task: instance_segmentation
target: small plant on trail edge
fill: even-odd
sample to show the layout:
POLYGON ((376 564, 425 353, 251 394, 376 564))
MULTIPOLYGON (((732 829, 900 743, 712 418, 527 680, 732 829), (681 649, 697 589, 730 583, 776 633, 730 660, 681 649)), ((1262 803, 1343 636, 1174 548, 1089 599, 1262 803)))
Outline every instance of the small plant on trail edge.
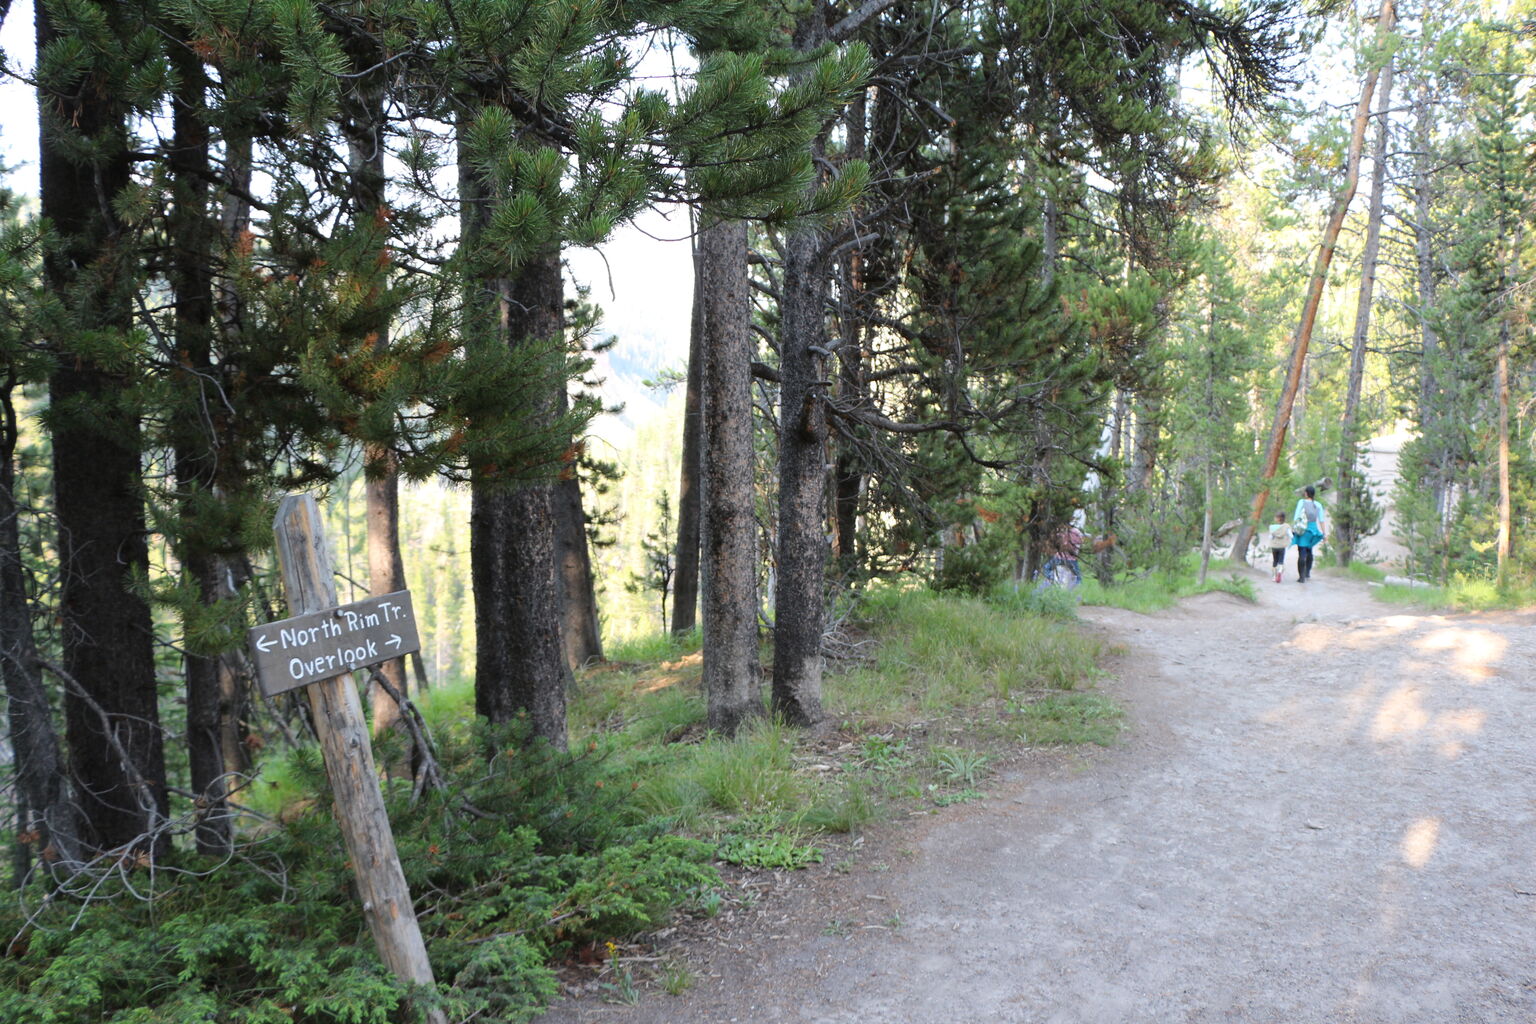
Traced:
POLYGON ((951 784, 972 786, 984 775, 989 758, 980 752, 961 748, 938 748, 933 751, 933 757, 937 773, 940 779, 951 784))
POLYGON ((1050 694, 1039 700, 1015 707, 1020 738, 1028 743, 1037 745, 1093 743, 1102 746, 1110 746, 1123 727, 1124 712, 1112 700, 1096 694, 1084 693, 1050 694))
POLYGON ((902 768, 909 765, 906 740, 896 740, 886 735, 871 735, 865 737, 860 745, 862 758, 868 768, 878 771, 888 771, 902 768))
POLYGON ((945 807, 955 804, 968 802, 984 798, 984 794, 977 790, 971 788, 967 788, 956 792, 939 794, 933 796, 933 802, 936 806, 945 807))
POLYGON ((606 945, 609 956, 609 968, 613 981, 606 983, 603 987, 607 994, 606 1001, 624 1005, 636 1005, 640 1000, 640 993, 629 967, 621 963, 616 944, 610 940, 606 945))
POLYGON ((719 845, 717 856, 723 861, 741 866, 762 869, 797 869, 822 860, 822 851, 817 847, 799 844, 788 834, 731 836, 719 845))
POLYGON ((694 983, 694 977, 691 971, 684 965, 676 961, 668 961, 661 966, 657 978, 664 991, 673 996, 680 995, 692 987, 694 983))

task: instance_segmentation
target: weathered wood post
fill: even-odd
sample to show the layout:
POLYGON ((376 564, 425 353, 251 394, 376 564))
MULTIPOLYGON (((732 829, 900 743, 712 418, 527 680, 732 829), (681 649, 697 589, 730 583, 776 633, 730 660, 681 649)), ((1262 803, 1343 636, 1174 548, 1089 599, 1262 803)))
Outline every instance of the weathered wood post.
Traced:
MULTIPOLYGON (((399 978, 431 988, 435 982, 400 862, 377 778, 368 729, 350 672, 346 671, 306 686, 335 804, 336 816, 355 872, 364 913, 384 964, 399 978)), ((331 557, 316 503, 310 495, 291 495, 282 501, 274 525, 283 584, 291 614, 302 615, 338 607, 331 557)), ((434 1024, 447 1024, 442 1012, 432 1011, 428 1019, 434 1024)))

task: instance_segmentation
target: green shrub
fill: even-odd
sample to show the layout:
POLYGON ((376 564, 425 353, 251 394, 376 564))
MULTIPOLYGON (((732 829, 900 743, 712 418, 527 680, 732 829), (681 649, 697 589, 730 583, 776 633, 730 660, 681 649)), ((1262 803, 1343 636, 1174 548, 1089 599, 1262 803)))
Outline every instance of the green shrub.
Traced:
MULTIPOLYGON (((315 787, 296 805, 309 810, 249 841, 224 865, 176 853, 150 877, 130 875, 131 889, 108 873, 81 898, 32 890, 27 902, 0 908, 0 928, 17 939, 0 963, 0 1023, 236 1021, 240 1024, 382 1024, 418 1016, 424 1004, 381 967, 354 892, 352 876, 324 787, 315 787), (24 921, 22 905, 41 908, 24 921)), ((451 734, 440 753, 449 786, 412 804, 403 785, 386 794, 396 837, 439 985, 437 997, 453 1019, 506 1022, 529 1020, 556 990, 548 961, 577 947, 655 927, 673 909, 693 906, 718 880, 709 843, 663 835, 628 800, 633 781, 603 746, 594 742, 571 754, 528 742, 525 724, 451 734)), ((315 784, 312 756, 290 758, 289 785, 315 784)))

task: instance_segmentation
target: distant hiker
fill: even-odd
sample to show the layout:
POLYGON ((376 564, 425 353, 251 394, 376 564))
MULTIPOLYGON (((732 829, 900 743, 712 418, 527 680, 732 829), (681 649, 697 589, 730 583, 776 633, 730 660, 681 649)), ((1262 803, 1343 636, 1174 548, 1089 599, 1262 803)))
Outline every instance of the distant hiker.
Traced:
POLYGON ((1293 535, 1291 529, 1287 526, 1285 513, 1277 513, 1275 523, 1270 526, 1268 536, 1272 554, 1273 577, 1275 583, 1281 582, 1286 551, 1291 544, 1293 535))
POLYGON ((1310 577, 1313 564, 1314 547, 1325 539, 1327 526, 1326 516, 1323 507, 1315 498, 1315 488, 1309 485, 1304 488, 1304 497, 1298 501, 1292 520, 1293 543, 1298 547, 1298 582, 1305 582, 1310 577))
POLYGON ((1049 575, 1049 570, 1057 566, 1065 566, 1071 573, 1076 583, 1081 583, 1082 579, 1079 568, 1079 553, 1085 538, 1083 531, 1074 523, 1070 523, 1055 536, 1053 543, 1055 551, 1052 557, 1047 563, 1045 572, 1049 575))

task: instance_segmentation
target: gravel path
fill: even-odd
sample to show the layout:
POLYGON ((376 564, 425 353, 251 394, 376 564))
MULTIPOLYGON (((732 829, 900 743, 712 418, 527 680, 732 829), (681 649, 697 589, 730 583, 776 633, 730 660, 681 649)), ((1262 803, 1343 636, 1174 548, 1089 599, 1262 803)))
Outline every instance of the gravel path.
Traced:
POLYGON ((1529 669, 1536 633, 1532 615, 1442 616, 1404 613, 1373 602, 1365 586, 1335 576, 1273 585, 1255 573, 1259 604, 1209 594, 1156 616, 1086 608, 1082 618, 1123 648, 1117 678, 1102 684, 1128 707, 1132 726, 1123 744, 1105 752, 1044 756, 1027 762, 992 788, 991 798, 887 839, 853 868, 684 953, 700 981, 681 997, 652 993, 634 1008, 581 1000, 556 1008, 545 1022, 1022 1022, 1090 1024, 1239 1021, 1281 1024, 1536 1022, 1536 686, 1529 669))

